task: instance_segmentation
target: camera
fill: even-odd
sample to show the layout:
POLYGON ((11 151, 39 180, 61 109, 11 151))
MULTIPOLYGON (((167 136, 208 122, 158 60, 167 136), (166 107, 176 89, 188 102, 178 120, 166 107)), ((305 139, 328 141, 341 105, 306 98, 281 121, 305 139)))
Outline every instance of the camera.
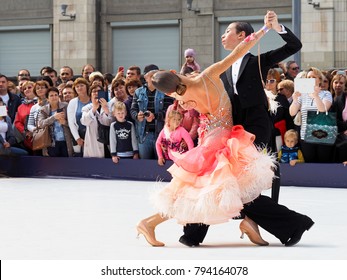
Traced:
POLYGON ((145 117, 149 117, 151 113, 150 111, 145 111, 143 115, 145 117))
POLYGON ((63 108, 58 108, 57 111, 57 113, 63 112, 63 108))

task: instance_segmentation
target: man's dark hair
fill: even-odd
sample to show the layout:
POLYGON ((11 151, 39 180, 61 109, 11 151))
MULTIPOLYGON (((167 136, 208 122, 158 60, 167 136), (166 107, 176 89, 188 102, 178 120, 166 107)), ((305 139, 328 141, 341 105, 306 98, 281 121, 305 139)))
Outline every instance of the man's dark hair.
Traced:
POLYGON ((57 71, 51 67, 47 67, 46 69, 46 73, 50 74, 51 73, 55 73, 55 76, 58 76, 57 71))
POLYGON ((134 70, 138 73, 136 74, 139 75, 141 74, 141 70, 139 66, 135 65, 133 65, 129 67, 128 70, 134 70))
POLYGON ((289 68, 291 64, 296 63, 296 61, 292 60, 290 60, 286 62, 286 68, 288 69, 289 68))
POLYGON ((237 33, 239 33, 243 31, 245 32, 246 37, 254 32, 254 30, 250 23, 246 22, 235 22, 235 28, 237 33))
POLYGON ((8 77, 0 73, 0 78, 4 77, 8 82, 8 77))
POLYGON ((38 81, 45 81, 50 85, 48 86, 53 87, 53 83, 52 79, 48 76, 40 76, 36 79, 36 83, 38 81))
POLYGON ((104 73, 103 76, 105 81, 106 81, 110 84, 111 84, 114 77, 111 73, 104 73))

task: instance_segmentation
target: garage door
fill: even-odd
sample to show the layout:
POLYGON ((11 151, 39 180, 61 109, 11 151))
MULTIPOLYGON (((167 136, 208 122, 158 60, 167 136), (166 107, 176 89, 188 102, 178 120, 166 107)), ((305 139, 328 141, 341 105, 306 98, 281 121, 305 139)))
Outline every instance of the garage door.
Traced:
POLYGON ((51 40, 51 33, 48 25, 46 26, 34 26, 30 28, 26 27, 20 28, 21 27, 8 28, 10 27, 0 28, 0 73, 4 74, 7 76, 17 76, 18 70, 24 68, 29 70, 32 76, 38 76, 41 68, 52 63, 51 40))
POLYGON ((175 69, 179 71, 180 67, 179 63, 180 59, 180 39, 179 24, 177 20, 168 20, 166 21, 134 22, 129 23, 125 22, 121 23, 112 23, 111 25, 113 29, 113 71, 116 72, 116 69, 120 66, 124 66, 126 70, 130 65, 138 65, 142 71, 144 67, 149 64, 155 64, 162 69, 175 69))

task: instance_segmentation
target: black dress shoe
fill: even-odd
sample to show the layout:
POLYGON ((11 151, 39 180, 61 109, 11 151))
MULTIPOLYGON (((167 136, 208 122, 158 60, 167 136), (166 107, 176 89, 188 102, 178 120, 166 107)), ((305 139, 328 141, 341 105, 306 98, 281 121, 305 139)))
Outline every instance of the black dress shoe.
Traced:
POLYGON ((295 231, 293 235, 285 244, 287 247, 296 245, 301 239, 303 234, 306 230, 308 231, 314 224, 314 223, 309 217, 305 216, 304 215, 303 221, 296 231, 295 231))
POLYGON ((185 236, 184 235, 180 237, 179 242, 189 247, 195 247, 199 246, 199 242, 195 242, 190 240, 185 236))

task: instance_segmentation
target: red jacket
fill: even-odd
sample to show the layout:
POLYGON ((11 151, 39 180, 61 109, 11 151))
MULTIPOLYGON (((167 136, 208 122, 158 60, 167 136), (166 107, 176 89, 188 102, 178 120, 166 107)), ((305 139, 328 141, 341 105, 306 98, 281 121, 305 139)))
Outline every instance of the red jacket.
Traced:
MULTIPOLYGON (((31 103, 25 104, 24 103, 19 106, 17 112, 14 123, 15 128, 24 136, 25 136, 27 123, 30 112, 31 107, 36 103, 32 102, 31 103)), ((24 142, 24 146, 27 148, 32 149, 32 137, 25 137, 24 142)))

